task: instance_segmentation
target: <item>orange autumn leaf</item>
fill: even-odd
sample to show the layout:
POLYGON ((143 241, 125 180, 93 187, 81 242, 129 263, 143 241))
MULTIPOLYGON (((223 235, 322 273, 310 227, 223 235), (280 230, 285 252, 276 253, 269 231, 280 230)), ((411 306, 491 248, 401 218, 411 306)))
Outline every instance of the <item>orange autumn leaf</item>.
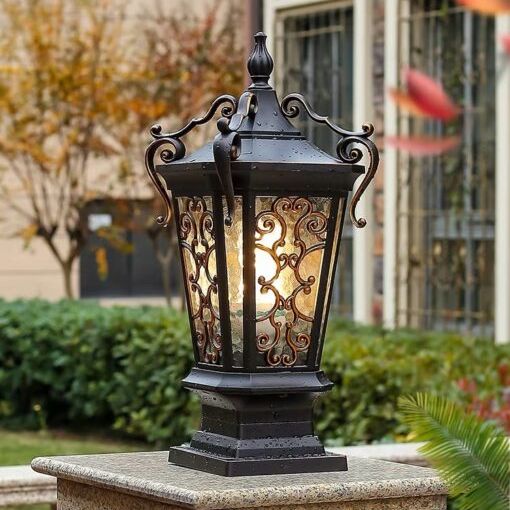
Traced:
POLYGON ((495 15, 510 12, 510 0, 457 0, 458 4, 476 12, 483 14, 490 15, 495 15))
POLYGON ((404 137, 386 137, 385 142, 389 145, 413 156, 430 156, 439 155, 454 149, 460 144, 460 136, 455 135, 440 138, 424 136, 404 137))
POLYGON ((506 34, 501 37, 501 43, 506 54, 510 55, 510 34, 506 34))
POLYGON ((100 280, 104 281, 107 277, 109 268, 107 254, 105 248, 101 247, 95 250, 95 256, 97 271, 100 280))
POLYGON ((422 72, 412 69, 407 69, 404 74, 404 78, 407 85, 407 90, 410 97, 416 106, 427 115, 433 118, 446 121, 454 119, 459 113, 459 109, 445 92, 441 84, 437 82, 422 72))
POLYGON ((391 98, 396 104, 400 108, 416 116, 422 117, 427 115, 413 99, 405 92, 401 91, 397 89, 390 89, 389 94, 391 98))
POLYGON ((39 229, 37 224, 33 223, 32 223, 20 230, 19 234, 21 238, 23 241, 24 247, 27 248, 32 240, 37 234, 39 229))

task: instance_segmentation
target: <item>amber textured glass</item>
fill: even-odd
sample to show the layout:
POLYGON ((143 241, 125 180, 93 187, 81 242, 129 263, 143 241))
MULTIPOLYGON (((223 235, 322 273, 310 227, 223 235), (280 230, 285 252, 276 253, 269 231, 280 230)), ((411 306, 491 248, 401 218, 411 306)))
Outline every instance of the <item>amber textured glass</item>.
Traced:
MULTIPOLYGON (((226 225, 224 230, 225 234, 225 242, 227 266, 228 284, 228 293, 232 346, 232 353, 233 365, 237 367, 241 367, 243 363, 243 298, 244 294, 243 273, 243 224, 242 220, 243 200, 241 196, 236 196, 231 225, 226 225)), ((223 200, 224 210, 227 202, 223 200)))
POLYGON ((187 297, 192 328, 199 360, 206 363, 221 364, 222 341, 218 297, 218 285, 216 259, 215 235, 211 197, 182 197, 177 199, 179 209, 178 230, 179 242, 184 266, 187 297))
POLYGON ((265 363, 270 366, 291 366, 305 364, 308 351, 311 344, 311 331, 314 318, 319 279, 325 247, 327 227, 331 204, 331 199, 326 197, 257 197, 255 205, 255 270, 256 292, 256 334, 257 350, 264 354, 265 363))

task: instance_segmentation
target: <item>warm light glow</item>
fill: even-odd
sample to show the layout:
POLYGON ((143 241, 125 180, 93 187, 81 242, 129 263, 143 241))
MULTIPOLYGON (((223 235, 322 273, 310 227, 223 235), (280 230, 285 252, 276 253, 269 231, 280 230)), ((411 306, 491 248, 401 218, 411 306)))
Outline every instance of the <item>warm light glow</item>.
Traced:
MULTIPOLYGON (((295 244, 295 235, 293 226, 302 213, 300 209, 287 215, 288 224, 284 238, 282 238, 282 225, 279 221, 273 222, 270 217, 266 226, 259 222, 259 231, 254 233, 256 246, 254 251, 255 265, 255 288, 256 310, 257 316, 269 312, 276 304, 277 299, 286 299, 293 295, 299 285, 295 267, 288 263, 281 262, 291 255, 298 256, 301 248, 295 244), (261 283, 261 278, 271 286, 266 289, 261 283)), ((231 312, 236 316, 242 316, 245 293, 253 289, 245 289, 242 274, 244 251, 242 233, 242 229, 235 221, 230 230, 226 230, 228 240, 227 245, 227 262, 230 286, 229 297, 231 312)), ((313 250, 299 261, 299 274, 302 279, 306 280, 311 277, 317 278, 322 260, 322 250, 313 250)), ((317 285, 312 285, 311 292, 298 291, 295 296, 295 303, 304 310, 305 315, 312 315, 317 289, 317 285)), ((317 239, 309 241, 306 232, 306 223, 302 228, 303 239, 309 245, 317 239)), ((240 214, 236 221, 241 221, 240 214)), ((285 313, 280 310, 278 314, 285 313)))
MULTIPOLYGON (((270 253, 280 256, 282 249, 277 245, 282 233, 281 226, 277 225, 273 231, 265 233, 256 240, 256 245, 259 247, 255 249, 255 267, 256 281, 258 282, 259 277, 264 277, 266 281, 270 281, 275 276, 277 269, 277 264, 273 257, 270 253), (264 251, 261 246, 267 248, 268 252, 264 251)), ((262 305, 262 309, 258 311, 269 310, 275 303, 275 294, 270 290, 262 291, 260 285, 257 284, 256 300, 258 305, 262 305)), ((288 285, 289 279, 280 274, 272 284, 279 293, 283 296, 287 296, 292 290, 288 285)))
MULTIPOLYGON (((243 280, 241 279, 239 280, 238 291, 238 296, 240 296, 243 300, 244 298, 244 287, 243 280)), ((243 252, 242 250, 238 252, 237 253, 237 257, 238 265, 239 267, 243 267, 243 252)))
MULTIPOLYGON (((255 249, 255 276, 257 281, 260 276, 264 276, 268 280, 274 276, 277 269, 277 264, 271 255, 267 252, 259 248, 255 249)), ((264 246, 273 251, 274 245, 281 236, 281 228, 277 228, 272 232, 267 233, 257 240, 255 244, 264 246)), ((257 285, 256 296, 257 303, 263 305, 263 309, 269 309, 275 302, 275 296, 271 291, 265 292, 260 292, 260 285, 257 285)), ((227 263, 231 271, 234 266, 239 267, 243 267, 243 251, 241 250, 234 253, 230 252, 227 255, 227 263)), ((289 279, 280 276, 273 284, 280 294, 284 296, 291 292, 289 279)), ((244 299, 244 290, 243 280, 239 279, 237 287, 236 300, 230 304, 238 310, 242 308, 242 299, 244 299)), ((242 240, 239 238, 237 245, 242 245, 242 240)), ((278 247, 275 252, 279 255, 278 247)))
MULTIPOLYGON (((243 360, 243 299, 244 294, 243 281, 243 230, 242 213, 243 209, 242 198, 238 196, 235 199, 235 207, 233 211, 233 221, 231 226, 225 226, 225 239, 226 257, 228 280, 228 293, 232 344, 233 360, 234 366, 242 366, 243 360)), ((224 202, 224 207, 226 211, 226 202, 224 202)))
MULTIPOLYGON (((255 251, 255 262, 256 276, 263 275, 267 278, 275 274, 276 268, 276 264, 273 258, 267 253, 259 249, 255 251)), ((263 292, 259 289, 257 293, 257 302, 264 305, 273 305, 275 301, 275 296, 271 291, 263 292)), ((279 288, 280 278, 274 283, 275 287, 279 288)))

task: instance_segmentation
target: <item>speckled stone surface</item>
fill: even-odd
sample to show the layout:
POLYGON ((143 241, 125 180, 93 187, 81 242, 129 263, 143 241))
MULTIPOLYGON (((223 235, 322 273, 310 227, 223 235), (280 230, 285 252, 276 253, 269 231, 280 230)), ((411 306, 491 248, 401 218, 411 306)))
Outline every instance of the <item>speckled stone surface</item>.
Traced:
MULTIPOLYGON (((139 509, 138 500, 144 499, 165 504, 162 508, 186 507, 200 509, 247 509, 264 507, 268 510, 301 508, 326 510, 339 509, 345 510, 376 509, 441 510, 446 507, 446 488, 434 471, 430 469, 369 459, 349 458, 349 471, 345 472, 225 478, 168 464, 166 451, 157 452, 36 458, 31 465, 36 471, 55 476, 62 480, 77 482, 105 499, 114 492, 132 496, 138 501, 132 505, 123 505, 123 509, 139 509)), ((116 507, 101 503, 94 506, 61 506, 62 510, 96 508, 116 510, 116 507)))
POLYGON ((167 510, 182 510, 183 506, 170 505, 141 497, 117 492, 116 491, 83 484, 61 479, 58 482, 58 510, 167 510))

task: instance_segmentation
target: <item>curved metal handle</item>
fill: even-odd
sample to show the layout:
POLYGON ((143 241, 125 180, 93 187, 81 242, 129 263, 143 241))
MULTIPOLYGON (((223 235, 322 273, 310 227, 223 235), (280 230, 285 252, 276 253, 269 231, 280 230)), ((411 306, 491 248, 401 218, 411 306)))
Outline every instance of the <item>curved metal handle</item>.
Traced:
POLYGON ((318 123, 327 125, 332 130, 341 136, 336 147, 337 156, 342 162, 353 164, 357 163, 363 158, 363 151, 357 147, 352 147, 353 144, 358 144, 363 146, 366 150, 369 160, 364 178, 352 197, 349 211, 351 220, 356 227, 361 228, 366 227, 366 222, 365 218, 356 218, 356 207, 361 197, 368 186, 373 179, 377 170, 379 162, 379 153, 377 148, 369 137, 374 133, 374 125, 367 123, 362 125, 362 130, 357 132, 344 129, 330 121, 328 117, 319 115, 313 110, 305 98, 300 94, 293 93, 286 96, 281 103, 282 112, 286 117, 293 118, 299 114, 300 110, 298 106, 290 103, 296 102, 301 104, 311 119, 318 123))
POLYGON ((172 216, 172 205, 166 189, 162 183, 159 175, 156 171, 156 165, 155 161, 158 151, 160 159, 164 163, 169 163, 178 160, 185 156, 186 150, 184 143, 179 139, 198 125, 206 123, 214 116, 220 105, 227 103, 221 110, 222 116, 228 119, 233 116, 234 112, 237 107, 237 99, 230 95, 222 95, 214 100, 206 114, 202 117, 194 118, 180 130, 172 133, 162 133, 162 128, 159 124, 154 126, 149 130, 154 139, 147 148, 145 152, 145 165, 147 173, 156 190, 161 197, 165 207, 165 214, 157 217, 157 223, 166 227, 170 221, 172 216), (167 145, 172 147, 160 151, 160 147, 167 145))
POLYGON ((221 124, 221 129, 218 121, 218 126, 220 129, 220 134, 215 137, 213 144, 213 153, 218 175, 226 198, 227 206, 227 214, 225 218, 225 224, 229 227, 232 223, 232 216, 235 202, 231 166, 231 160, 237 158, 236 154, 240 147, 240 141, 238 132, 228 132, 228 125, 221 124))
POLYGON ((348 161, 356 151, 362 155, 358 158, 356 155, 356 162, 360 160, 363 154, 359 148, 351 148, 347 154, 348 146, 354 143, 363 145, 366 148, 369 159, 365 175, 361 183, 357 188, 351 200, 349 208, 349 212, 352 223, 358 228, 364 228, 367 223, 364 217, 356 218, 356 207, 361 197, 375 176, 379 163, 379 153, 377 148, 370 138, 346 137, 337 143, 337 153, 349 156, 349 158, 344 157, 343 160, 348 161))
POLYGON ((155 139, 147 148, 145 154, 145 166, 149 177, 163 201, 165 208, 165 214, 157 217, 156 220, 159 225, 166 227, 170 221, 172 216, 172 205, 166 189, 163 185, 158 174, 155 169, 155 156, 162 145, 173 145, 174 151, 167 149, 161 151, 160 156, 161 160, 166 163, 181 158, 185 155, 185 146, 180 140, 169 137, 155 139))
POLYGON ((219 119, 217 124, 219 133, 215 138, 213 144, 213 153, 218 175, 226 198, 227 206, 227 214, 225 218, 225 224, 229 227, 232 223, 232 216, 235 203, 231 166, 232 160, 236 160, 239 156, 241 152, 241 140, 237 132, 241 125, 243 120, 255 111, 256 103, 256 96, 250 92, 244 92, 240 98, 237 112, 231 117, 230 121, 225 118, 219 119))

